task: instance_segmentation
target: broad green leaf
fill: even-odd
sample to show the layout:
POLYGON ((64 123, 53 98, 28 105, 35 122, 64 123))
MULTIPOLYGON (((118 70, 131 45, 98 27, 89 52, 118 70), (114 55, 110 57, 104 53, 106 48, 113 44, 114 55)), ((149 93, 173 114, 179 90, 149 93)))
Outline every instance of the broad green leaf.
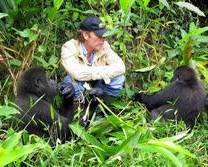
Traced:
POLYGON ((126 13, 129 11, 133 4, 135 0, 119 0, 120 6, 122 10, 126 13))
POLYGON ((83 140, 92 145, 94 145, 98 147, 100 147, 99 150, 103 150, 104 151, 105 149, 101 143, 93 136, 89 134, 85 131, 83 127, 82 127, 77 123, 73 123, 69 125, 72 130, 77 136, 82 138, 83 140))
POLYGON ((119 119, 115 116, 111 116, 113 115, 109 116, 106 117, 110 124, 111 123, 114 127, 118 127, 122 126, 122 122, 119 120, 121 119, 119 119))
POLYGON ((115 28, 114 29, 107 31, 103 36, 103 37, 107 37, 117 34, 119 31, 119 29, 115 28))
POLYGON ((20 67, 22 63, 20 60, 16 59, 13 59, 8 61, 10 65, 18 67, 20 67))
POLYGON ((204 27, 202 28, 198 28, 190 32, 191 35, 200 35, 205 32, 208 31, 208 27, 204 27))
MULTIPOLYGON (((171 137, 163 138, 159 140, 163 141, 170 141, 174 142, 182 139, 186 137, 188 133, 188 131, 183 131, 185 132, 181 132, 176 135, 175 135, 171 137)), ((190 134, 189 133, 189 135, 190 135, 190 134)))
POLYGON ((201 64, 203 63, 198 62, 197 65, 198 68, 200 72, 205 78, 206 83, 208 84, 208 71, 206 65, 201 64))
POLYGON ((140 144, 139 143, 138 148, 142 150, 141 151, 149 153, 154 152, 160 153, 161 154, 166 158, 170 160, 171 160, 172 163, 177 167, 182 167, 182 163, 180 161, 172 152, 165 148, 158 146, 146 144, 140 144))
POLYGON ((29 38, 29 43, 38 39, 38 35, 33 32, 32 28, 30 29, 25 29, 22 31, 16 30, 18 29, 13 28, 16 32, 17 34, 24 38, 29 38))
POLYGON ((7 149, 11 149, 17 145, 18 144, 22 134, 22 131, 18 133, 15 133, 7 138, 1 145, 2 148, 7 149))
POLYGON ((15 0, 15 1, 17 5, 21 3, 23 0, 15 0))
POLYGON ((150 1, 151 0, 142 0, 145 7, 147 7, 150 1))
POLYGON ((180 7, 185 8, 189 10, 194 12, 200 16, 206 17, 205 16, 205 14, 197 7, 190 3, 186 2, 182 2, 182 1, 174 3, 180 7))
POLYGON ((60 10, 59 9, 61 6, 63 2, 63 0, 54 0, 54 8, 55 6, 56 10, 60 10))
POLYGON ((53 54, 50 58, 48 63, 50 64, 48 65, 56 66, 58 62, 58 57, 57 57, 54 55, 53 54))
POLYGON ((205 32, 208 31, 208 27, 205 27, 199 28, 193 23, 195 22, 191 22, 189 27, 189 31, 188 34, 193 35, 200 35, 205 32))
POLYGON ((10 163, 14 162, 23 157, 28 155, 34 151, 35 149, 39 148, 39 144, 28 144, 30 145, 20 146, 13 149, 5 149, 1 147, 0 148, 0 166, 4 166, 9 164, 10 163))
POLYGON ((152 140, 147 143, 150 144, 151 144, 165 148, 169 150, 174 153, 179 153, 189 156, 193 158, 197 158, 196 157, 195 155, 191 153, 187 150, 176 144, 170 141, 153 140, 152 140))
POLYGON ((159 61, 158 65, 159 63, 160 65, 164 63, 166 59, 166 57, 162 57, 159 61))
POLYGON ((124 152, 127 153, 129 153, 133 151, 133 149, 138 147, 139 138, 141 137, 141 133, 138 129, 137 131, 125 140, 123 142, 120 146, 116 147, 115 146, 116 154, 124 152))
POLYGON ((193 31, 197 29, 197 26, 193 23, 195 22, 191 22, 189 26, 189 32, 193 31))
POLYGON ((34 55, 34 59, 36 59, 40 64, 41 62, 41 64, 44 68, 48 68, 49 64, 45 61, 43 57, 35 56, 34 55))
POLYGON ((20 143, 20 140, 22 136, 22 131, 21 131, 17 133, 13 133, 4 141, 0 142, 0 166, 4 166, 9 164, 10 163, 14 162, 21 158, 26 158, 26 156, 34 151, 35 149, 39 148, 44 148, 45 146, 45 145, 41 143, 31 144, 26 145, 22 146, 20 143))
POLYGON ((180 28, 182 38, 186 36, 187 34, 187 32, 185 30, 181 29, 180 28))
POLYGON ((112 130, 112 125, 105 119, 107 118, 102 118, 104 119, 100 119, 94 122, 93 121, 93 126, 91 126, 88 130, 89 134, 90 133, 96 134, 107 133, 112 130))
MULTIPOLYGON (((93 150, 93 147, 96 155, 97 156, 99 156, 99 161, 102 161, 103 162, 105 158, 104 159, 104 155, 109 151, 106 150, 108 150, 107 146, 106 146, 102 144, 93 136, 89 134, 85 131, 83 127, 82 127, 77 123, 73 123, 69 125, 69 126, 76 135, 86 142, 87 142, 88 146, 90 146, 93 150)), ((110 148, 109 149, 110 151, 110 148)))
POLYGON ((19 112, 16 108, 8 106, 0 106, 0 117, 3 116, 7 118, 13 117, 11 116, 19 113, 19 112))
POLYGON ((135 72, 147 72, 153 70, 156 66, 157 65, 154 65, 147 67, 135 70, 135 72))
MULTIPOLYGON (((121 125, 130 126, 124 122, 120 117, 115 114, 113 113, 115 112, 113 112, 109 109, 110 108, 106 106, 102 101, 103 100, 100 100, 97 96, 96 98, 102 106, 112 114, 112 117, 115 117, 113 119, 117 122, 115 123, 119 123, 120 127, 121 125)), ((111 124, 116 125, 114 123, 111 124)))
POLYGON ((4 17, 7 17, 9 15, 5 13, 0 13, 0 19, 4 17))
POLYGON ((25 37, 29 37, 30 31, 29 29, 25 29, 22 31, 16 30, 16 33, 22 37, 27 38, 25 37))
POLYGON ((126 103, 125 103, 122 101, 115 101, 111 104, 117 109, 122 109, 126 107, 126 103))
POLYGON ((161 3, 169 9, 170 9, 170 7, 167 1, 165 0, 159 0, 160 4, 161 3))
POLYGON ((173 49, 171 50, 167 50, 168 56, 170 59, 174 58, 175 57, 180 54, 180 53, 179 49, 173 49))

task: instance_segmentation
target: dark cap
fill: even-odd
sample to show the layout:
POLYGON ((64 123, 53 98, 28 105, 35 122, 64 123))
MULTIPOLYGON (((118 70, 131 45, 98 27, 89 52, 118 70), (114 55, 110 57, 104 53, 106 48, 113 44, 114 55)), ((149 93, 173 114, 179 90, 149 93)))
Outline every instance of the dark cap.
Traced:
POLYGON ((87 31, 91 31, 95 32, 96 35, 100 37, 102 37, 107 31, 105 27, 101 22, 101 20, 97 17, 89 17, 85 19, 80 23, 80 29, 83 30, 87 31))

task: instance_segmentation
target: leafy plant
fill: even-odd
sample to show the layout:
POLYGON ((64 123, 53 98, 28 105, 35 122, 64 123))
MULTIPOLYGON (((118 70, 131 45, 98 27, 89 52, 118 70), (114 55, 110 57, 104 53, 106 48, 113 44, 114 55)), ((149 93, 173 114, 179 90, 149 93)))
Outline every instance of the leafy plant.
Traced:
POLYGON ((5 141, 0 141, 0 166, 4 166, 16 161, 20 161, 20 162, 24 160, 27 156, 35 151, 35 150, 43 148, 43 145, 42 145, 38 143, 34 144, 30 144, 24 145, 19 144, 22 134, 22 132, 17 132, 19 133, 14 133, 8 137, 5 141))
POLYGON ((19 113, 19 112, 16 108, 8 106, 4 105, 6 106, 0 106, 0 118, 8 119, 12 117, 14 115, 19 113))
POLYGON ((191 23, 190 24, 188 33, 183 30, 181 30, 181 33, 182 39, 178 41, 178 45, 180 49, 183 56, 183 62, 184 64, 188 64, 192 57, 194 52, 194 47, 199 47, 201 43, 207 43, 208 41, 208 36, 201 35, 207 31, 208 31, 208 27, 198 28, 193 22, 191 23))

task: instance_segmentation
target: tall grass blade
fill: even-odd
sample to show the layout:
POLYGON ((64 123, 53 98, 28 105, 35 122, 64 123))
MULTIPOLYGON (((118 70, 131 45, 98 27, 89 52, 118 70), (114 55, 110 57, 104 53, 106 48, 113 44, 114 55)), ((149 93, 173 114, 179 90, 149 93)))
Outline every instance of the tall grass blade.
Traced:
POLYGON ((164 156, 164 157, 168 159, 177 167, 182 167, 182 164, 178 158, 170 151, 165 148, 159 146, 153 145, 143 144, 139 144, 139 149, 142 149, 140 150, 148 153, 159 153, 164 156))
POLYGON ((0 19, 4 17, 7 17, 9 15, 5 13, 0 13, 0 19))
POLYGON ((181 2, 176 2, 175 4, 182 8, 185 8, 189 10, 194 12, 200 16, 206 17, 204 13, 197 7, 190 3, 186 2, 185 2, 179 1, 181 2))
POLYGON ((126 13, 128 13, 128 12, 132 6, 135 0, 119 0, 120 6, 122 10, 126 13))

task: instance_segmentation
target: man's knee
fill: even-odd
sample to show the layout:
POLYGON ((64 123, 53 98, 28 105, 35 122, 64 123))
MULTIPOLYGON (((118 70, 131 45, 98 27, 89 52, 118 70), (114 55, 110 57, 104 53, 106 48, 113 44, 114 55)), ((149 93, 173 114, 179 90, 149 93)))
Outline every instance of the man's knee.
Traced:
POLYGON ((82 91, 83 93, 85 89, 83 86, 83 82, 79 81, 74 81, 70 75, 67 75, 64 79, 62 83, 60 85, 60 91, 63 96, 66 92, 67 94, 67 92, 69 85, 73 85, 75 92, 75 99, 80 97, 82 95, 82 91))
POLYGON ((122 89, 124 85, 125 80, 125 76, 124 75, 121 75, 117 76, 111 79, 111 81, 109 85, 111 88, 116 89, 122 89))
POLYGON ((102 86, 104 93, 105 94, 110 96, 114 96, 115 97, 119 95, 124 86, 125 78, 125 76, 123 75, 119 75, 121 76, 118 76, 114 78, 112 78, 110 83, 105 85, 103 85, 103 88, 102 86))

